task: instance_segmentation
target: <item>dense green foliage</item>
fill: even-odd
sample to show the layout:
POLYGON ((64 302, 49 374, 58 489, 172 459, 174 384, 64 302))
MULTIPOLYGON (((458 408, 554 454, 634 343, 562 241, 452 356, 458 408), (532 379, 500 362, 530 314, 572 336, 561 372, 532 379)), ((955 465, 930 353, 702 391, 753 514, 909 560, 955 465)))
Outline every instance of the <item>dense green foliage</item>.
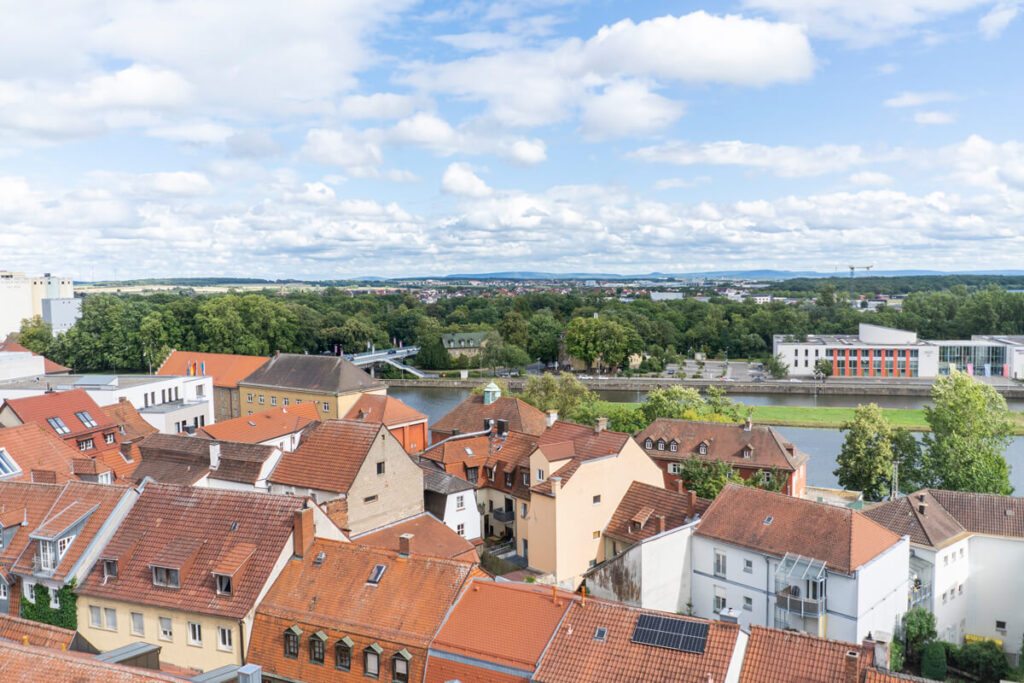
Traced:
POLYGON ((74 580, 69 584, 63 585, 57 592, 59 607, 54 609, 50 605, 50 596, 48 588, 40 583, 36 583, 33 588, 34 603, 29 601, 24 595, 21 597, 20 614, 23 618, 72 630, 77 630, 77 597, 74 592, 74 580))
POLYGON ((551 374, 546 374, 539 376, 532 375, 527 378, 526 385, 519 397, 531 405, 546 412, 552 410, 557 411, 560 419, 575 419, 583 406, 597 402, 597 396, 572 375, 566 374, 557 377, 551 374))
POLYGON ((816 302, 808 299, 796 305, 737 302, 718 297, 654 302, 644 297, 625 303, 602 292, 561 294, 544 292, 512 296, 472 296, 445 298, 427 305, 410 294, 358 295, 336 288, 283 294, 275 291, 202 295, 175 293, 94 295, 84 298, 81 320, 68 332, 51 341, 28 321, 23 344, 79 371, 145 370, 160 363, 169 348, 252 354, 283 352, 362 351, 368 342, 382 349, 394 340, 426 347, 419 365, 440 369, 456 366, 440 353, 440 336, 445 332, 494 331, 510 346, 524 350, 531 359, 556 360, 562 333, 570 353, 592 364, 600 359, 607 366, 621 365, 630 354, 643 350, 655 358, 647 367, 658 367, 678 356, 704 352, 710 356, 769 358, 773 335, 788 335, 798 339, 813 333, 855 333, 861 321, 916 331, 925 339, 962 338, 975 334, 1024 334, 1024 294, 1007 292, 996 287, 972 292, 960 284, 946 291, 917 292, 907 297, 900 312, 887 308, 873 314, 855 310, 844 304, 844 289, 815 280, 816 302))
POLYGON ((905 657, 911 661, 920 661, 924 648, 936 638, 935 615, 923 607, 916 607, 907 611, 903 616, 901 623, 901 629, 905 644, 905 657))
POLYGON ((937 680, 941 681, 945 680, 947 671, 946 650, 942 643, 935 641, 930 643, 924 648, 921 661, 921 672, 923 677, 933 680, 937 680))
POLYGON ((874 402, 856 407, 853 418, 842 424, 841 428, 846 434, 837 462, 838 467, 834 472, 842 486, 847 489, 862 491, 867 501, 880 501, 890 494, 894 464, 898 466, 899 486, 901 491, 910 492, 917 490, 922 482, 921 470, 921 450, 918 442, 907 430, 893 427, 883 416, 881 409, 874 402))
POLYGON ((1008 680, 1011 674, 1011 669, 1004 654, 994 642, 986 640, 977 642, 967 643, 950 651, 950 662, 955 668, 975 676, 983 683, 997 683, 1001 680, 1008 680))

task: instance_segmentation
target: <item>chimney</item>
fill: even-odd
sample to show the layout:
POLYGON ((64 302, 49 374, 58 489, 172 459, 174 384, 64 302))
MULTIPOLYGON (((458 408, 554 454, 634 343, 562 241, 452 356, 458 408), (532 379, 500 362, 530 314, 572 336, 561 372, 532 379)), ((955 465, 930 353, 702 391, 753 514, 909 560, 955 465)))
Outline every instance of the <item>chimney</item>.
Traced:
POLYGON ((688 499, 688 515, 694 515, 696 507, 696 502, 697 496, 694 490, 687 491, 688 499))
POLYGON ((489 418, 485 418, 483 422, 484 424, 483 429, 488 432, 492 431, 494 425, 494 421, 489 418))
POLYGON ((547 413, 546 426, 549 427, 553 426, 558 419, 558 410, 548 410, 547 413))
POLYGON ((752 420, 750 416, 749 415, 746 419, 744 427, 744 431, 749 432, 751 431, 752 427, 752 420))
POLYGON ((220 443, 211 441, 209 446, 210 464, 210 468, 215 470, 218 469, 221 452, 220 443))
POLYGON ((552 496, 558 497, 557 496, 561 486, 561 477, 553 476, 549 478, 551 485, 552 496))
POLYGON ((499 436, 503 436, 507 434, 508 430, 508 420, 504 419, 497 419, 497 433, 499 436))
POLYGON ((732 607, 726 607, 721 610, 718 615, 719 622, 727 623, 738 624, 739 616, 732 607))
POLYGON ((260 665, 252 664, 245 664, 237 670, 238 683, 262 683, 262 669, 260 665))
POLYGON ((658 519, 659 533, 664 533, 666 529, 665 516, 663 515, 658 515, 658 519))
POLYGON ((846 653, 844 665, 844 683, 858 683, 859 679, 858 673, 859 653, 852 650, 846 653))
POLYGON ((685 490, 682 479, 676 479, 675 482, 676 491, 679 493, 683 493, 686 491, 685 490))
POLYGON ((597 417, 595 424, 595 433, 599 433, 607 429, 608 417, 597 417))
POLYGON ((410 550, 411 542, 414 537, 414 535, 410 533, 404 533, 399 536, 399 557, 408 558, 410 554, 410 550))
POLYGON ((875 632, 874 639, 869 632, 867 639, 864 640, 862 644, 865 654, 871 653, 872 657, 872 664, 876 667, 884 669, 890 669, 890 642, 892 638, 891 634, 879 631, 875 632))
POLYGON ((294 553, 297 557, 302 558, 312 545, 315 538, 315 528, 313 514, 313 510, 307 506, 294 512, 294 520, 293 537, 294 553))

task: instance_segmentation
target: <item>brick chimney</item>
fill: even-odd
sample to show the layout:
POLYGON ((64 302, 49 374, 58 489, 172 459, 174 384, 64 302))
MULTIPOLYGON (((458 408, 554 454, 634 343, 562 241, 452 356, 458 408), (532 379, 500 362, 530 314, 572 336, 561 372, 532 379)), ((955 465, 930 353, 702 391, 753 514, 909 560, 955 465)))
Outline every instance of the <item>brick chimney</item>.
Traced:
POLYGON ((850 649, 845 655, 844 668, 844 683, 858 683, 859 681, 858 671, 859 653, 850 649))
POLYGON ((302 558, 311 546, 315 538, 315 527, 313 514, 313 510, 310 508, 308 506, 294 512, 293 539, 294 553, 297 557, 302 558))
POLYGON ((658 521, 659 533, 664 533, 666 529, 665 515, 658 515, 658 521))
POLYGON ((209 445, 209 452, 210 468, 215 470, 218 469, 221 452, 221 447, 219 442, 211 441, 209 445))
POLYGON ((608 417, 597 417, 595 424, 595 433, 599 433, 607 429, 608 417))
POLYGON ((744 431, 749 432, 752 430, 752 419, 749 415, 746 419, 744 427, 744 431))
POLYGON ((549 427, 553 426, 558 419, 558 410, 547 410, 546 426, 549 427))
POLYGON ((686 492, 688 497, 688 507, 687 514, 691 515, 695 514, 696 502, 697 497, 695 491, 690 490, 686 492))
POLYGON ((561 477, 553 476, 549 478, 551 486, 552 495, 556 497, 558 494, 561 487, 561 477))
POLYGON ((399 536, 399 557, 408 558, 410 554, 410 550, 411 542, 414 537, 414 535, 410 533, 404 533, 399 536))

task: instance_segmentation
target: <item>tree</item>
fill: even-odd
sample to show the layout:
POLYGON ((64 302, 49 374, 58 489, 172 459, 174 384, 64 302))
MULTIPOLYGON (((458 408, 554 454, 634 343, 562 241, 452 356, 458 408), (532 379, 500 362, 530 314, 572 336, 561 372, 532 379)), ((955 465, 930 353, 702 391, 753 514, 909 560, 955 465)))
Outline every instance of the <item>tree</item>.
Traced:
POLYGON ((1002 453, 1011 441, 1012 426, 1005 400, 993 387, 978 382, 967 374, 954 371, 933 384, 931 394, 934 406, 925 406, 926 419, 932 431, 923 438, 926 449, 926 474, 932 486, 943 489, 1009 495, 1014 491, 1009 482, 1008 466, 1002 453))
POLYGON ((848 489, 861 490, 868 501, 878 501, 888 495, 892 477, 893 455, 891 441, 892 430, 876 403, 858 405, 852 419, 842 424, 841 429, 846 435, 837 462, 838 467, 834 471, 841 486, 848 489))
POLYGON ((933 680, 945 681, 947 670, 946 653, 946 649, 942 643, 934 640, 925 647, 922 655, 921 666, 921 672, 923 677, 933 680))
POLYGON ((827 378, 832 376, 833 372, 833 365, 827 358, 820 358, 815 361, 814 368, 814 373, 816 377, 827 378))
POLYGON ((926 645, 936 639, 937 633, 935 626, 935 617, 933 613, 922 607, 916 607, 907 611, 904 615, 901 622, 906 648, 906 656, 909 660, 918 661, 926 645))
POLYGON ((351 316, 337 331, 336 341, 346 353, 358 353, 368 350, 368 345, 376 342, 381 335, 379 329, 369 322, 358 316, 351 316))
POLYGON ((733 467, 723 461, 709 461, 696 458, 688 458, 679 463, 679 476, 687 489, 695 492, 697 496, 708 499, 714 499, 725 485, 729 483, 744 484, 743 480, 733 467))
POLYGON ((53 339, 52 328, 50 324, 42 320, 41 316, 34 316, 21 321, 20 331, 17 342, 31 351, 40 355, 46 356, 53 339))
POLYGON ((592 318, 577 318, 571 321, 567 329, 565 338, 566 350, 569 354, 581 360, 590 372, 594 361, 600 355, 597 320, 592 318))
POLYGON ((543 411, 556 410, 563 419, 569 419, 574 417, 582 405, 595 402, 597 398, 596 394, 588 390, 581 382, 571 375, 566 374, 556 377, 550 374, 545 374, 541 376, 532 376, 528 377, 524 390, 519 397, 528 403, 543 411))
POLYGON ((562 330, 561 324, 549 313, 537 313, 530 318, 528 339, 526 350, 532 358, 536 358, 545 363, 549 363, 558 360, 560 335, 562 330))
POLYGON ((451 357, 443 345, 440 334, 434 334, 421 341, 420 349, 415 357, 417 366, 421 368, 430 369, 447 369, 451 364, 451 357))
POLYGON ((999 647, 992 641, 987 640, 967 643, 952 651, 952 659, 955 666, 959 669, 975 675, 982 681, 995 683, 1002 680, 1010 679, 1011 670, 1005 656, 999 647))
POLYGON ((766 369, 773 378, 780 379, 786 377, 789 371, 781 355, 774 355, 776 356, 771 356, 765 361, 764 365, 766 369))
POLYGON ((656 389, 649 392, 646 398, 638 409, 643 418, 645 427, 658 418, 664 418, 685 419, 688 412, 696 416, 705 403, 696 389, 675 386, 665 389, 656 389))
POLYGON ((498 330, 504 340, 508 343, 525 349, 529 341, 529 327, 526 321, 520 313, 513 311, 506 314, 499 325, 498 330))

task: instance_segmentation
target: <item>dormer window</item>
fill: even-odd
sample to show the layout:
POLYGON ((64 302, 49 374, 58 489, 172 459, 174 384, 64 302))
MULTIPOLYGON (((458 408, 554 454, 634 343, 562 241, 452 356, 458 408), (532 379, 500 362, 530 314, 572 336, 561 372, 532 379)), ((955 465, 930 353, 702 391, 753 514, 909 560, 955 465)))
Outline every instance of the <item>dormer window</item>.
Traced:
POLYGON ((294 625, 285 630, 284 635, 284 655, 286 658, 297 659, 299 650, 299 636, 303 633, 298 626, 294 625))
POLYGON ((375 679, 379 678, 380 668, 380 656, 383 650, 381 646, 375 642, 364 649, 364 676, 375 679))
POLYGON ((479 467, 466 467, 466 477, 469 482, 475 485, 478 481, 479 467))
POLYGON ((335 643, 335 669, 342 671, 351 671, 351 666, 352 650, 354 643, 350 637, 346 636, 335 643))
POLYGON ((405 648, 395 653, 392 658, 392 683, 408 683, 409 679, 409 665, 412 655, 405 648))
POLYGON ((529 472, 524 470, 522 474, 522 481, 524 486, 529 486, 529 472))
POLYGON ((752 454, 752 449, 748 447, 744 447, 742 451, 742 457, 745 459, 750 459, 752 454))
POLYGON ((62 558, 73 541, 76 536, 72 535, 66 537, 60 538, 57 543, 58 558, 62 558))
POLYGON ((512 488, 514 481, 514 474, 508 471, 505 475, 505 486, 508 488, 512 488))
POLYGON ((699 455, 707 455, 708 451, 708 449, 707 444, 702 442, 698 447, 698 451, 699 455))
POLYGON ((232 577, 227 575, 219 574, 215 574, 216 588, 216 592, 220 595, 232 595, 232 577))
POLYGON ((117 578, 118 571, 117 559, 106 559, 102 561, 102 563, 104 582, 112 578, 117 578))
POLYGON ((670 452, 674 452, 673 453, 678 451, 678 443, 674 440, 672 440, 669 444, 669 448, 670 452))
POLYGON ((39 562, 41 569, 48 571, 52 571, 56 568, 57 562, 57 558, 55 545, 53 541, 45 540, 39 540, 39 562))
POLYGON ((80 451, 86 451, 91 450, 95 447, 93 438, 87 438, 77 442, 79 447, 80 451))
POLYGON ((320 665, 324 664, 325 650, 325 645, 327 638, 326 634, 322 631, 317 631, 309 638, 309 662, 320 665))
POLYGON ((179 570, 175 568, 171 568, 156 566, 152 567, 153 573, 153 585, 176 588, 180 588, 180 581, 179 570))
POLYGON ((650 450, 653 448, 653 442, 651 438, 647 438, 645 441, 644 446, 645 449, 650 450))
POLYGON ((60 435, 67 434, 71 431, 65 424, 60 417, 52 417, 47 419, 48 424, 60 435))
POLYGON ((657 443, 657 450, 660 451, 664 451, 666 445, 664 441, 660 439, 659 439, 657 443))
POLYGON ((486 467, 485 470, 486 470, 487 478, 489 482, 493 482, 495 478, 495 467, 486 467))

